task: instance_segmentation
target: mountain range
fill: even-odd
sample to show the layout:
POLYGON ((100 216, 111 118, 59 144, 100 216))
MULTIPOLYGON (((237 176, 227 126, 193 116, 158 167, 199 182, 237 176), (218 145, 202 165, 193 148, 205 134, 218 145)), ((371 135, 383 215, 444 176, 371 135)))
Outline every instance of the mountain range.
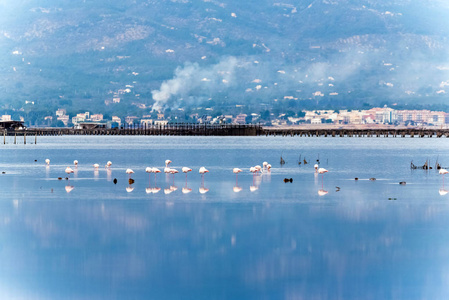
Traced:
POLYGON ((73 113, 86 110, 116 114, 145 114, 154 109, 161 110, 194 107, 207 107, 224 110, 241 105, 257 110, 269 107, 292 107, 298 109, 304 105, 320 107, 347 108, 382 104, 413 105, 439 105, 445 110, 449 91, 449 2, 440 0, 303 0, 274 2, 265 0, 228 1, 208 0, 127 0, 117 1, 95 0, 2 0, 0 4, 0 104, 3 109, 23 110, 29 114, 65 108, 73 113), (113 98, 121 100, 115 104, 113 98))

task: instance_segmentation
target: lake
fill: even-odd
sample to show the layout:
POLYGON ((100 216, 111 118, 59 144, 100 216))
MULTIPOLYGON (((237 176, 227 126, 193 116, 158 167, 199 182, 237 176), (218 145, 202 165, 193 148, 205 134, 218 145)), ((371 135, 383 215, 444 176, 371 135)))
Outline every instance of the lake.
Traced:
POLYGON ((0 299, 448 299, 449 293, 449 196, 442 177, 437 170, 411 170, 410 163, 449 166, 449 139, 420 138, 189 137, 113 136, 61 136, 57 137, 38 137, 38 144, 14 145, 11 140, 0 148, 0 202, 0 299), (145 173, 145 167, 157 167, 162 171, 167 158, 180 173, 173 175, 145 173), (255 175, 249 172, 250 166, 261 165, 265 160, 272 165, 271 171, 255 175), (316 161, 330 172, 323 175, 316 174, 313 167, 316 161), (67 181, 64 170, 68 165, 76 171, 67 181), (128 184, 127 168, 133 169, 134 184, 128 184), (202 165, 208 169, 203 182, 198 170, 202 165), (184 165, 193 169, 186 177, 180 170, 184 165), (238 177, 231 171, 235 167, 243 169, 238 177), (113 163, 109 169, 104 167, 108 160, 113 163), (76 169, 72 163, 75 159, 80 162, 76 169), (284 183, 284 178, 292 178, 293 182, 284 183), (286 163, 280 166, 281 154, 286 163), (95 162, 101 166, 94 171, 95 162))

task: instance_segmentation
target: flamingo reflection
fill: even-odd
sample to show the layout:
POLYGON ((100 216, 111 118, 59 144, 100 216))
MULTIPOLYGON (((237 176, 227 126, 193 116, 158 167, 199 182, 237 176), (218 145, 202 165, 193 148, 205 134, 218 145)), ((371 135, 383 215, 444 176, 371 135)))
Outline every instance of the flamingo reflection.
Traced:
POLYGON ((65 188, 66 192, 69 193, 74 189, 74 186, 68 185, 66 185, 65 188))
POLYGON ((253 192, 257 191, 259 188, 259 187, 255 185, 251 185, 253 186, 250 186, 250 191, 253 192))
POLYGON ((199 193, 201 194, 205 194, 206 193, 210 190, 204 187, 200 187, 199 189, 199 193))
POLYGON ((238 186, 234 186, 233 189, 234 192, 237 193, 242 191, 243 189, 242 188, 238 186))
POLYGON ((242 170, 238 168, 234 168, 233 171, 234 174, 236 174, 236 187, 238 184, 238 175, 241 171, 242 173, 242 170))
POLYGON ((319 196, 323 196, 329 193, 327 192, 329 191, 323 190, 325 189, 320 189, 319 191, 318 189, 318 194, 319 196))
POLYGON ((192 189, 187 187, 183 187, 182 189, 182 193, 184 194, 188 194, 188 193, 192 192, 192 189))
POLYGON ((154 194, 158 193, 161 189, 162 188, 155 187, 153 188, 152 189, 152 193, 154 194))
POLYGON ((443 196, 449 193, 449 191, 443 188, 441 188, 439 189, 439 193, 442 197, 443 196))

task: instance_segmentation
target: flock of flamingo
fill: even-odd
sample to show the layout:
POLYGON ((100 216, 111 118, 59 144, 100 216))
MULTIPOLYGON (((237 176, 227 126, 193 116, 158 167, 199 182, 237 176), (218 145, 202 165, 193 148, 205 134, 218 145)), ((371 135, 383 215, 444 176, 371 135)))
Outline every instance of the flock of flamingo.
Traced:
MULTIPOLYGON (((258 189, 258 186, 254 184, 254 178, 255 176, 264 172, 267 173, 271 172, 272 165, 264 161, 262 166, 258 165, 250 167, 249 171, 253 174, 253 185, 249 187, 252 192, 258 189)), ((174 175, 180 172, 176 169, 170 167, 171 160, 165 160, 165 167, 163 171, 167 176, 172 175, 173 177, 173 185, 166 189, 164 189, 164 193, 168 194, 178 189, 174 184, 174 175)), ((204 175, 210 171, 204 167, 199 167, 199 174, 201 174, 201 186, 198 190, 202 194, 206 193, 210 190, 204 187, 204 175)), ((149 181, 151 186, 151 174, 154 174, 154 180, 156 183, 156 175, 163 172, 161 170, 155 167, 146 167, 145 172, 150 174, 149 181)), ((125 189, 129 192, 131 192, 135 189, 131 185, 135 182, 131 177, 135 172, 129 168, 125 172, 130 177, 128 178, 129 186, 125 189)), ((181 170, 186 175, 186 185, 181 189, 184 194, 190 193, 192 190, 187 187, 187 174, 193 170, 188 167, 182 167, 181 170)), ((233 173, 236 174, 236 184, 233 189, 234 192, 239 192, 243 189, 238 186, 238 174, 244 170, 237 168, 233 168, 233 173)), ((70 167, 66 167, 65 172, 68 176, 66 179, 70 180, 70 175, 76 171, 79 163, 76 159, 73 163, 75 170, 70 167)), ((162 189, 157 187, 149 187, 145 189, 147 193, 157 193, 162 189)), ((108 161, 105 166, 106 169, 110 171, 113 162, 108 161)), ((68 193, 72 191, 75 188, 69 184, 65 187, 68 193)), ((99 164, 95 163, 93 166, 95 172, 98 172, 99 164)), ((45 159, 47 166, 50 166, 50 159, 45 159)), ((321 171, 322 167, 318 173, 325 173, 321 171)), ((117 179, 114 179, 114 183, 117 183, 117 179)))
MULTIPOLYGON (((270 173, 272 165, 265 162, 263 162, 262 166, 258 165, 250 167, 249 171, 253 174, 253 185, 250 186, 250 191, 253 192, 257 190, 258 186, 254 182, 255 176, 262 173, 270 173)), ((165 167, 163 171, 167 176, 172 175, 173 177, 173 185, 166 189, 164 189, 164 193, 167 194, 174 192, 178 189, 174 184, 174 175, 180 172, 176 169, 170 167, 171 160, 165 160, 165 167)), ((317 192, 320 197, 329 193, 323 188, 324 176, 325 173, 330 172, 324 168, 320 168, 318 164, 314 164, 315 174, 322 174, 322 188, 317 192)), ((202 194, 206 193, 210 190, 204 187, 204 175, 210 171, 204 167, 200 167, 199 172, 201 175, 201 186, 198 191, 202 194)), ((187 174, 193 170, 188 167, 182 167, 181 170, 185 175, 186 181, 186 185, 181 189, 184 194, 190 193, 193 190, 187 187, 187 174)), ((440 168, 439 173, 443 178, 443 187, 439 189, 439 194, 443 196, 449 193, 449 191, 444 188, 444 175, 449 173, 448 169, 440 168)), ((156 183, 156 175, 163 172, 161 170, 155 167, 146 167, 145 172, 149 173, 150 178, 149 179, 151 184, 151 174, 154 174, 154 180, 156 183)), ((233 168, 233 173, 236 174, 236 185, 232 188, 235 193, 242 191, 242 189, 238 184, 238 174, 242 172, 243 170, 239 168, 233 168)), ((125 189, 129 192, 131 192, 135 189, 131 186, 134 182, 130 175, 135 174, 133 170, 128 168, 125 172, 129 175, 129 186, 125 189)), ((145 189, 147 193, 157 193, 162 189, 157 187, 149 187, 145 189)), ((66 167, 65 172, 68 176, 67 180, 70 179, 70 174, 76 172, 70 167, 66 167)), ((105 166, 106 170, 111 170, 112 162, 108 161, 105 166)), ((74 187, 69 185, 65 187, 68 193, 72 191, 74 187)), ((94 164, 93 163, 94 171, 98 171, 99 167, 98 163, 94 164)), ((73 163, 76 169, 78 166, 78 162, 76 159, 73 163)), ((45 161, 48 167, 50 164, 50 160, 46 159, 45 161)), ((116 178, 113 183, 117 183, 116 178)), ((405 182, 401 182, 401 184, 405 184, 405 182)))

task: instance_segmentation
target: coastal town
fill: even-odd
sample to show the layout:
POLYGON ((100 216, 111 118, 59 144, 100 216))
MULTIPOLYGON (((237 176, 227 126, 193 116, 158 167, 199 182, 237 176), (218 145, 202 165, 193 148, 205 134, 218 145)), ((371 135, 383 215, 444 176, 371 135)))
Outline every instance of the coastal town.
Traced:
MULTIPOLYGON (((335 125, 342 126, 378 125, 425 127, 447 128, 449 121, 449 113, 441 111, 419 110, 398 110, 385 106, 362 110, 304 110, 296 114, 283 113, 276 115, 272 113, 265 113, 265 117, 256 113, 246 114, 242 113, 234 115, 228 114, 215 116, 207 114, 201 115, 197 113, 188 116, 189 120, 187 123, 200 124, 258 124, 264 126, 280 127, 289 126, 331 126, 335 125)), ((65 109, 58 109, 53 116, 45 116, 43 125, 30 127, 51 127, 50 124, 59 124, 55 127, 92 128, 117 128, 129 126, 139 126, 143 127, 162 126, 172 123, 185 122, 173 114, 165 114, 161 112, 139 116, 113 116, 106 119, 102 113, 85 112, 70 116, 65 109)), ((12 121, 11 115, 1 115, 1 121, 12 121)), ((22 115, 18 121, 27 123, 22 115)))

